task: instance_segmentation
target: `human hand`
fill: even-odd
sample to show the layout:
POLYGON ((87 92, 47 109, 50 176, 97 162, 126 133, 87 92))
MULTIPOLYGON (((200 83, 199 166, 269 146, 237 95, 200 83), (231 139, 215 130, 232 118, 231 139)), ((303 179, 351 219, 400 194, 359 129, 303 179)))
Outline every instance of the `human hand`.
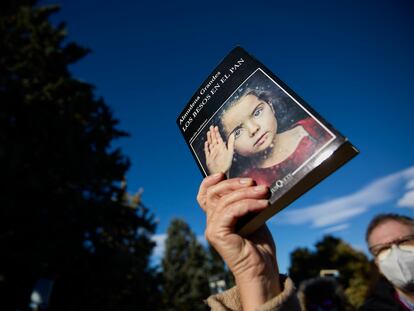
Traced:
POLYGON ((211 126, 207 134, 207 139, 204 145, 204 150, 206 158, 206 163, 210 174, 221 173, 227 174, 229 172, 232 162, 234 151, 234 146, 235 138, 233 133, 229 137, 227 145, 223 140, 220 134, 219 130, 217 126, 211 126))
POLYGON ((235 225, 238 219, 250 212, 260 212, 268 206, 268 188, 262 185, 257 187, 251 178, 236 178, 225 180, 224 174, 216 174, 205 178, 201 184, 197 198, 198 203, 207 214, 206 238, 217 251, 226 263, 233 274, 240 293, 244 310, 253 310, 275 296, 280 292, 279 275, 276 257, 275 245, 269 231, 265 225, 248 237, 242 237, 235 232, 235 225))

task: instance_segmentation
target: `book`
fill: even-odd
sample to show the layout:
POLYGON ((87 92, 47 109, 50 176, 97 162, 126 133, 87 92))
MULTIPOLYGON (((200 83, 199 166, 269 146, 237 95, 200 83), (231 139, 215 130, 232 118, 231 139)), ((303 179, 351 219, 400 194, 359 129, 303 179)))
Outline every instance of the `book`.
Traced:
POLYGON ((240 47, 235 47, 212 72, 196 91, 177 119, 177 124, 201 172, 205 176, 223 171, 228 177, 252 177, 257 184, 267 185, 270 190, 269 207, 258 213, 251 213, 238 221, 236 228, 239 234, 245 236, 253 232, 267 220, 350 160, 360 152, 337 130, 287 85, 253 56, 240 47))

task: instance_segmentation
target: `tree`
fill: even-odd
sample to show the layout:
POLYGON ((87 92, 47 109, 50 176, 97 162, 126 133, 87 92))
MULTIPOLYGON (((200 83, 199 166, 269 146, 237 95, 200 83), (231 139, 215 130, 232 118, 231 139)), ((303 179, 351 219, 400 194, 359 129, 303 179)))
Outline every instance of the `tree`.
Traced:
POLYGON ((162 261, 163 273, 163 310, 207 310, 206 306, 201 301, 209 296, 208 277, 208 270, 206 266, 207 256, 205 251, 198 241, 188 225, 182 220, 178 219, 174 219, 169 226, 167 236, 165 254, 162 261))
POLYGON ((316 277, 322 269, 334 269, 338 270, 340 274, 338 280, 343 287, 350 303, 356 308, 363 303, 364 295, 368 287, 368 281, 372 272, 371 264, 366 256, 361 252, 354 249, 349 245, 340 239, 328 235, 315 244, 315 251, 311 251, 306 248, 298 248, 291 253, 291 266, 288 273, 298 286, 304 280, 316 277))
POLYGON ((155 222, 153 216, 141 201, 141 191, 131 194, 126 191, 126 181, 121 184, 121 195, 114 200, 121 204, 123 216, 114 214, 109 227, 105 228, 98 228, 99 233, 99 240, 89 244, 89 249, 93 255, 90 267, 87 272, 88 278, 83 281, 85 287, 89 289, 83 299, 87 300, 88 296, 96 297, 96 300, 88 304, 88 310, 138 310, 158 310, 160 298, 159 285, 160 281, 159 274, 154 268, 149 267, 149 261, 154 244, 150 238, 155 229, 155 222))
POLYGON ((112 148, 112 141, 128 135, 117 127, 118 123, 103 98, 95 98, 93 86, 72 77, 68 67, 86 55, 89 51, 72 42, 65 43, 66 32, 64 24, 53 26, 48 17, 59 9, 55 6, 35 7, 35 1, 7 0, 1 2, 0 15, 0 250, 0 292, 1 310, 26 310, 33 286, 38 278, 48 278, 54 282, 50 310, 121 310, 152 309, 151 304, 156 301, 157 283, 153 271, 148 268, 148 258, 154 246, 149 237, 155 231, 155 223, 152 216, 142 203, 125 203, 125 187, 121 188, 121 181, 129 166, 129 161, 119 149, 112 148))

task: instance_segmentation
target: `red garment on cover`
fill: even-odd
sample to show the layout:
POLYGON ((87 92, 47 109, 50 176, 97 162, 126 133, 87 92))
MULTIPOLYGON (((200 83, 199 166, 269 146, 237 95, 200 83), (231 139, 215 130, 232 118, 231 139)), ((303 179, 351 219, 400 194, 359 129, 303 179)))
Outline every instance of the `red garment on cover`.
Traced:
POLYGON ((265 168, 251 167, 241 174, 244 177, 249 177, 254 179, 258 185, 263 184, 269 186, 275 181, 284 177, 288 174, 294 171, 322 147, 332 136, 319 124, 312 117, 300 120, 291 127, 288 130, 298 126, 303 126, 303 127, 309 135, 302 138, 294 152, 287 158, 283 161, 273 166, 265 168))

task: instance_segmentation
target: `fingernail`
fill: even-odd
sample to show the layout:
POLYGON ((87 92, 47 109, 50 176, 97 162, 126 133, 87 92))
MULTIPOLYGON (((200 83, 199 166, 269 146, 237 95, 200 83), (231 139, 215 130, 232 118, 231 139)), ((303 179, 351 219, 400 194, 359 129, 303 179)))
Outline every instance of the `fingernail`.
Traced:
POLYGON ((243 178, 239 180, 240 184, 246 184, 251 183, 252 179, 250 178, 243 178))
POLYGON ((255 192, 263 192, 268 189, 267 188, 265 185, 257 185, 259 186, 255 186, 254 189, 255 192))

